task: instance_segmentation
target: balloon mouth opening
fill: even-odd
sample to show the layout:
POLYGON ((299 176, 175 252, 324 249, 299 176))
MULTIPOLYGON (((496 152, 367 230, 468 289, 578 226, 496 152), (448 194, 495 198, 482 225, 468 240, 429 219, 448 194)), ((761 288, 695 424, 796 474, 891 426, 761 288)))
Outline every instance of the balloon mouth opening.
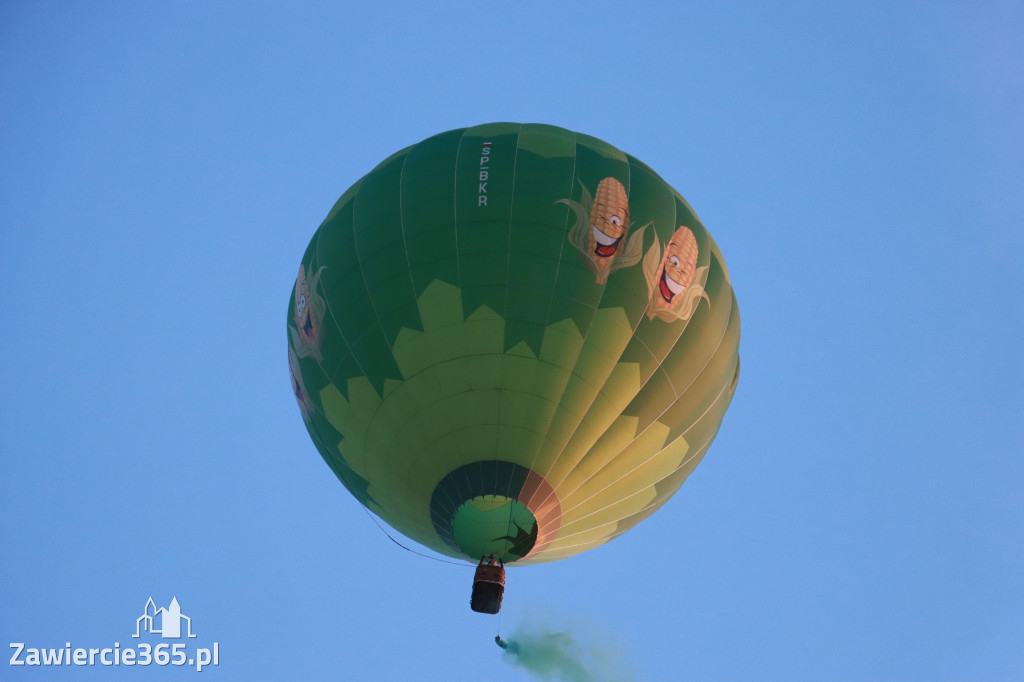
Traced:
POLYGON ((481 495, 464 502, 456 511, 452 520, 452 533, 454 541, 462 552, 471 557, 483 557, 493 555, 505 562, 512 562, 527 556, 536 544, 538 529, 537 521, 532 512, 520 502, 503 495, 481 495))
POLYGON ((541 475, 522 465, 500 460, 483 460, 462 466, 447 474, 436 486, 431 498, 431 516, 434 528, 440 538, 455 552, 474 561, 491 554, 507 563, 538 555, 556 536, 561 523, 561 506, 552 486, 541 475))

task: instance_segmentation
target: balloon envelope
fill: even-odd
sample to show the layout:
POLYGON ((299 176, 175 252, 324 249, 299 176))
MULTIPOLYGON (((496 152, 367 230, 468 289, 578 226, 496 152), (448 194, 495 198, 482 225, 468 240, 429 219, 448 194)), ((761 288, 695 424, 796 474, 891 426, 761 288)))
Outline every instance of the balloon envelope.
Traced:
POLYGON ((520 564, 562 559, 609 541, 654 512, 678 489, 709 448, 735 390, 738 374, 739 314, 725 264, 715 243, 686 201, 646 165, 601 140, 548 125, 495 123, 442 133, 393 154, 344 193, 314 235, 300 264, 288 311, 289 360, 293 389, 309 434, 325 461, 358 501, 408 537, 444 555, 475 560, 489 553, 520 564))

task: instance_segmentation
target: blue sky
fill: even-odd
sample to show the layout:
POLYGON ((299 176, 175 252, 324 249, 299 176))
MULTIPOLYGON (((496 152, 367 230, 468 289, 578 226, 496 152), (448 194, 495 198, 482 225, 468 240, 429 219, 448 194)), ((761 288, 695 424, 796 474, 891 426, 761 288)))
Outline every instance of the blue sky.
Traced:
MULTIPOLYGON (((468 610, 471 570, 416 557, 388 541, 330 472, 309 440, 289 388, 284 317, 295 269, 312 234, 341 192, 392 152, 441 131, 496 120, 550 123, 600 137, 648 163, 689 200, 722 248, 743 315, 740 386, 714 447, 677 496, 658 513, 612 544, 563 562, 510 571, 501 631, 526 623, 572 632, 583 648, 612 651, 632 679, 1012 680, 1024 678, 1024 384, 1021 257, 1024 253, 1024 7, 1016 2, 478 3, 4 3, 0 9, 0 317, 5 320, 0 421, 0 640, 39 648, 128 646, 147 597, 163 607, 175 596, 199 633, 192 647, 219 644, 220 664, 200 674, 225 679, 531 679, 505 662, 492 641, 499 622, 468 610)), ((176 667, 28 669, 4 662, 2 679, 110 679, 184 676, 176 667)))

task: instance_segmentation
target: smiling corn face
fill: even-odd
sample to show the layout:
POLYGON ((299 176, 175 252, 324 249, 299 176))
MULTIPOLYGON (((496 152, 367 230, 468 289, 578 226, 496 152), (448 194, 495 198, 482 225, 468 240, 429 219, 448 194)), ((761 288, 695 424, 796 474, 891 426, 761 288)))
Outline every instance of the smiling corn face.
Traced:
POLYGON ((618 252, 628 231, 629 223, 629 206, 626 192, 622 184, 614 177, 606 177, 599 183, 590 213, 591 231, 589 238, 590 251, 596 256, 595 265, 601 269, 607 268, 618 252))
POLYGON ((691 229, 681 225, 674 233, 669 243, 666 247, 658 277, 659 289, 662 300, 661 305, 671 305, 675 296, 681 293, 692 282, 696 267, 698 252, 698 246, 691 229))
POLYGON ((316 321, 313 317, 310 305, 309 294, 304 269, 300 266, 294 292, 294 314, 297 331, 306 345, 316 347, 318 339, 318 331, 316 321))

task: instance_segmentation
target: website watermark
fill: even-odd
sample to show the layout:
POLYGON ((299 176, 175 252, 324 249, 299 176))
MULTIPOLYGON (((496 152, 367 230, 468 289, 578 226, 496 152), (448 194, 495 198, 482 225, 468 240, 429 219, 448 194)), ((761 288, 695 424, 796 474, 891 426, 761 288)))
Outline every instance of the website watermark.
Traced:
MULTIPOLYGON (((71 642, 66 642, 63 648, 40 648, 28 647, 22 642, 12 642, 9 647, 14 650, 10 659, 10 666, 149 666, 154 664, 160 666, 194 666, 197 672, 202 672, 205 666, 219 666, 219 643, 214 641, 212 647, 197 647, 189 650, 189 644, 163 642, 154 646, 144 641, 135 646, 121 646, 121 642, 114 642, 113 647, 101 648, 73 648, 71 642)), ((145 635, 160 635, 162 639, 197 638, 192 629, 192 620, 181 612, 181 608, 176 598, 172 598, 171 604, 165 608, 157 608, 151 596, 145 605, 143 615, 136 620, 136 628, 132 638, 141 638, 145 635)))

